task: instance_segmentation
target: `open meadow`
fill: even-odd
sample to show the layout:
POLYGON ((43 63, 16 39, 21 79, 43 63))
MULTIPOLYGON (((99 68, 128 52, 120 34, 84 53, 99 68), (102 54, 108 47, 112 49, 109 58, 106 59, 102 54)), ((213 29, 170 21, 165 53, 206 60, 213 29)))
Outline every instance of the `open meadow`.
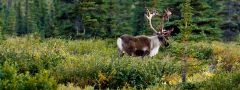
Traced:
POLYGON ((116 46, 116 40, 112 39, 105 40, 99 39, 75 40, 54 39, 40 40, 39 38, 35 38, 31 36, 25 37, 17 37, 9 38, 0 44, 0 62, 2 66, 0 68, 0 89, 40 89, 38 88, 47 89, 78 89, 82 88, 91 89, 107 89, 139 89, 143 88, 154 89, 210 89, 240 89, 240 72, 239 74, 240 66, 240 45, 237 43, 226 44, 219 42, 190 42, 186 53, 188 57, 187 66, 187 79, 188 83, 182 84, 181 81, 181 60, 183 53, 184 44, 173 41, 170 47, 164 49, 160 49, 159 54, 153 58, 149 57, 139 58, 141 57, 133 57, 125 56, 119 59, 116 46), (216 63, 215 68, 211 68, 210 65, 216 63))

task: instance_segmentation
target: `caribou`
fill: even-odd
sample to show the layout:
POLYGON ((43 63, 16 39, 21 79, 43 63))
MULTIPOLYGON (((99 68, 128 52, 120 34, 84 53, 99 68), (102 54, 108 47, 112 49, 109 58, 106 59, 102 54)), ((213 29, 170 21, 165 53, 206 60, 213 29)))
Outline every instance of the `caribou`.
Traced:
POLYGON ((164 27, 164 21, 168 19, 173 14, 168 9, 164 10, 164 14, 162 15, 161 15, 155 10, 151 11, 148 9, 146 9, 145 17, 147 18, 150 28, 154 31, 154 35, 150 36, 140 35, 141 36, 137 36, 125 35, 127 34, 120 36, 117 40, 117 45, 119 53, 119 56, 122 57, 125 53, 130 56, 140 56, 143 58, 144 56, 148 56, 152 57, 156 55, 158 53, 160 46, 164 46, 167 47, 169 46, 169 42, 167 40, 173 30, 173 28, 169 30, 165 30, 164 27), (159 32, 153 27, 152 22, 152 18, 155 16, 160 16, 160 21, 161 19, 160 26, 159 32))

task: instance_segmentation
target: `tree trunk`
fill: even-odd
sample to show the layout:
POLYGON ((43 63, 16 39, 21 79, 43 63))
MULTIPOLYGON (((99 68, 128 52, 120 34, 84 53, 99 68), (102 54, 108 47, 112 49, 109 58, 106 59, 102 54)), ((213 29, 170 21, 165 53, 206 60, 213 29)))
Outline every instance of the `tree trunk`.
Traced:
POLYGON ((24 21, 25 25, 25 27, 24 25, 26 32, 26 33, 30 33, 28 26, 30 25, 28 25, 29 13, 28 15, 29 7, 29 1, 27 0, 25 2, 25 23, 24 21))
POLYGON ((181 67, 182 65, 181 70, 182 68, 181 72, 182 70, 182 83, 184 83, 188 80, 186 80, 187 72, 187 58, 188 60, 187 51, 187 42, 184 42, 185 44, 183 55, 182 63, 181 67))
POLYGON ((113 4, 112 0, 110 0, 109 5, 109 18, 107 20, 107 31, 109 36, 112 36, 112 22, 113 8, 113 4))

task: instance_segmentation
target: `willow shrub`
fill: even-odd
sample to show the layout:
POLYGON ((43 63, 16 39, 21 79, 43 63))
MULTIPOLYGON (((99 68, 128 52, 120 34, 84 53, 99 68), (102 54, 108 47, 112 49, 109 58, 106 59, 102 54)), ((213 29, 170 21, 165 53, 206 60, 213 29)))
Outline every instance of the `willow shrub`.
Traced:
POLYGON ((73 41, 58 39, 53 39, 41 40, 37 38, 31 37, 27 37, 21 38, 18 37, 14 38, 9 38, 0 45, 0 64, 3 65, 5 61, 9 61, 15 64, 17 69, 17 74, 29 73, 25 75, 34 76, 39 74, 42 70, 46 70, 50 71, 50 73, 59 84, 73 83, 82 87, 89 85, 93 86, 96 88, 116 88, 125 86, 141 88, 145 88, 149 85, 152 85, 163 82, 162 77, 164 73, 170 74, 179 71, 179 64, 173 64, 176 62, 169 62, 173 58, 166 57, 161 60, 158 58, 152 58, 146 57, 143 61, 141 58, 131 57, 126 56, 122 58, 118 58, 117 50, 114 42, 106 40, 107 41, 94 39, 90 40, 79 40, 73 41))
MULTIPOLYGON (((178 78, 173 80, 172 81, 172 77, 179 77, 181 71, 180 68, 180 63, 182 56, 184 48, 184 44, 176 42, 171 42, 171 46, 168 48, 160 49, 159 54, 153 58, 146 57, 142 60, 141 58, 125 56, 121 58, 118 58, 117 50, 115 40, 102 40, 98 39, 78 40, 49 39, 41 40, 35 37, 23 37, 21 38, 18 37, 14 38, 9 38, 0 44, 0 65, 4 67, 4 62, 8 61, 13 63, 14 68, 16 68, 14 72, 17 76, 28 77, 36 83, 40 80, 33 79, 39 76, 39 79, 47 80, 51 79, 54 84, 54 80, 59 84, 63 85, 65 84, 72 83, 81 87, 92 86, 95 88, 117 88, 126 87, 147 88, 148 86, 152 86, 165 83, 173 83, 173 85, 179 83, 178 78), (44 70, 48 72, 50 78, 45 77, 41 77, 44 70)), ((223 71, 226 70, 221 68, 227 65, 232 66, 232 69, 236 71, 239 66, 239 55, 238 51, 240 47, 232 44, 229 45, 221 43, 191 42, 188 45, 187 54, 189 57, 188 63, 189 65, 188 74, 191 75, 205 71, 208 64, 206 61, 219 61, 219 71, 223 71), (233 48, 229 51, 228 48, 233 48)), ((11 79, 5 78, 5 81, 11 79)))
POLYGON ((28 72, 24 73, 18 73, 18 68, 17 70, 16 64, 10 63, 12 62, 5 61, 1 67, 0 68, 0 89, 3 90, 35 90, 39 89, 48 90, 52 90, 57 89, 57 84, 56 79, 55 81, 53 77, 51 77, 49 71, 43 70, 42 70, 34 75, 30 75, 28 72))
POLYGON ((203 89, 218 90, 239 90, 240 88, 240 73, 238 72, 224 72, 216 74, 213 78, 211 78, 208 80, 198 83, 195 84, 197 85, 199 89, 203 89))
POLYGON ((166 73, 173 73, 179 71, 179 64, 174 65, 174 62, 169 62, 172 58, 164 58, 164 60, 160 60, 156 58, 152 58, 146 57, 142 60, 141 58, 125 56, 126 57, 119 58, 117 53, 117 49, 112 45, 113 43, 109 44, 105 41, 97 40, 87 40, 89 41, 71 42, 68 44, 69 50, 67 57, 61 64, 52 69, 54 75, 59 82, 59 83, 63 83, 67 84, 68 82, 72 82, 79 86, 84 87, 90 85, 96 88, 116 88, 125 86, 141 88, 145 88, 149 85, 154 85, 162 82, 162 76, 166 73))
MULTIPOLYGON (((185 51, 186 55, 188 55, 190 57, 195 58, 199 60, 205 60, 205 61, 212 58, 213 54, 213 50, 211 46, 212 45, 206 42, 189 42, 187 45, 186 49, 186 53, 185 51)), ((168 49, 168 52, 170 52, 172 56, 182 57, 186 45, 183 43, 176 42, 172 42, 171 48, 168 49)))

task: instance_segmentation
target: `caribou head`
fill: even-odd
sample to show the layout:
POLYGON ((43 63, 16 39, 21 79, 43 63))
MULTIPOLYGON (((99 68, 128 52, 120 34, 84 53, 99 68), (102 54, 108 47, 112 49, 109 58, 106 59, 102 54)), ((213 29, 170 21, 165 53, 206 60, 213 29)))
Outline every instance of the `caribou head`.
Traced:
POLYGON ((149 25, 151 29, 155 33, 153 36, 149 36, 141 35, 139 36, 123 35, 117 39, 117 44, 119 52, 119 56, 123 56, 125 53, 131 56, 140 56, 144 57, 144 56, 148 55, 151 57, 156 55, 157 54, 160 47, 161 46, 165 46, 165 47, 169 46, 169 41, 168 43, 167 39, 170 35, 173 30, 174 29, 169 30, 165 30, 164 27, 164 21, 168 19, 172 14, 167 8, 162 16, 155 10, 151 11, 147 9, 146 8, 146 12, 145 16, 147 19, 149 23, 149 25), (161 20, 160 24, 160 28, 158 32, 153 26, 152 23, 152 18, 155 16, 160 16, 161 20))

